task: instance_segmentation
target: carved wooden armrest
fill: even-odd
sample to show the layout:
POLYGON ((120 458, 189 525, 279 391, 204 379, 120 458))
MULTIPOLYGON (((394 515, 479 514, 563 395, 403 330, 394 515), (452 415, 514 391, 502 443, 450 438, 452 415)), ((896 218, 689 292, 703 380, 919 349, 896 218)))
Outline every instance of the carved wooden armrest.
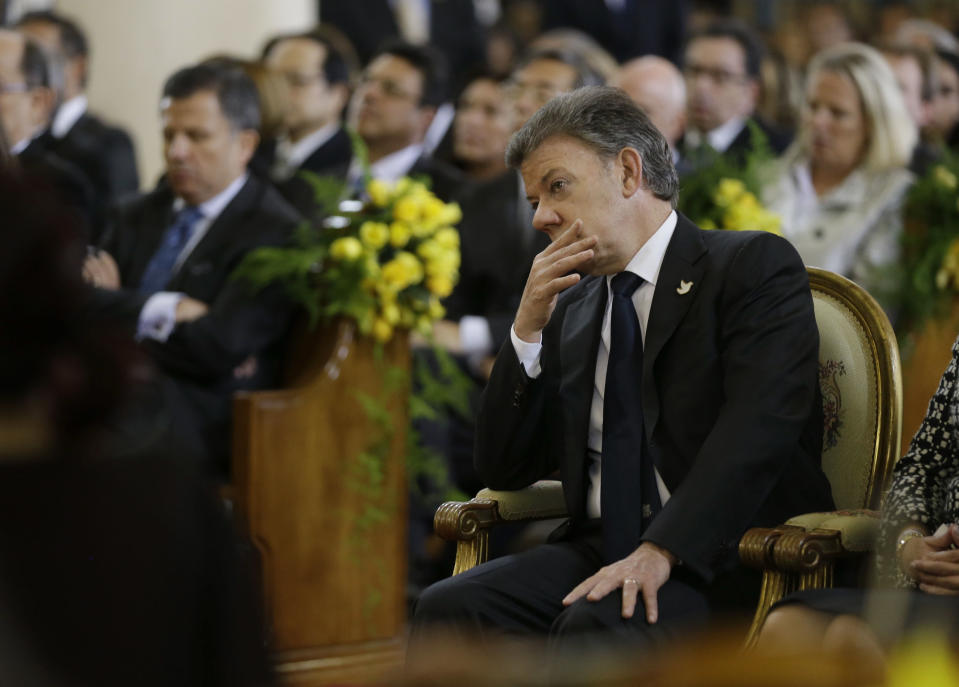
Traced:
POLYGON ((501 522, 530 521, 562 517, 567 514, 561 482, 553 480, 542 480, 524 489, 513 491, 481 490, 476 497, 466 502, 446 502, 439 507, 434 517, 434 528, 437 535, 446 540, 457 542, 457 553, 453 574, 457 574, 486 561, 488 556, 488 529, 501 522))
POLYGON ((835 561, 844 557, 863 554, 872 551, 879 525, 878 512, 869 510, 855 510, 804 514, 791 519, 786 524, 773 528, 753 528, 746 532, 739 544, 740 558, 745 565, 763 570, 763 577, 759 602, 747 640, 747 647, 754 643, 772 605, 794 591, 832 587, 835 561))

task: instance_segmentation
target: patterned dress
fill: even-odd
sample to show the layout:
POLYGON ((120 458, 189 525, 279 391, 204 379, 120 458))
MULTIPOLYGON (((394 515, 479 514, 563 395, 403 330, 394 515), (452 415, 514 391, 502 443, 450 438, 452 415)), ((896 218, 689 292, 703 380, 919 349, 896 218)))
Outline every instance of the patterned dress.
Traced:
POLYGON ((905 587, 915 587, 915 582, 900 572, 895 549, 899 533, 909 524, 918 524, 931 534, 942 524, 959 522, 959 387, 956 380, 959 375, 959 338, 952 348, 952 358, 929 405, 926 415, 907 452, 896 464, 892 483, 884 500, 879 538, 878 563, 880 580, 905 587))

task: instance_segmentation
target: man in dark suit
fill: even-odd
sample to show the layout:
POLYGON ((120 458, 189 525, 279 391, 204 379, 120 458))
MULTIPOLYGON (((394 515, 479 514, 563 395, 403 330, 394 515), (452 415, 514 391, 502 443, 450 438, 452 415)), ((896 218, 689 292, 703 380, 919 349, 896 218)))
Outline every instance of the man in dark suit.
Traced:
POLYGON ((571 519, 545 545, 485 565, 432 586, 420 599, 414 619, 414 639, 435 622, 517 634, 550 634, 560 647, 571 643, 607 647, 618 641, 641 646, 677 635, 753 591, 738 564, 737 541, 749 526, 774 523, 799 512, 829 508, 833 500, 820 466, 822 422, 818 380, 818 335, 806 271, 795 250, 780 237, 756 232, 703 232, 674 211, 679 185, 666 142, 642 111, 620 90, 598 87, 559 96, 546 105, 511 139, 507 161, 522 171, 536 227, 553 241, 535 260, 510 335, 495 364, 478 419, 476 464, 482 478, 493 489, 517 489, 559 470, 571 519))
POLYGON ((461 79, 484 62, 484 50, 483 35, 475 13, 472 0, 366 0, 359 2, 352 0, 323 0, 319 3, 321 24, 330 24, 341 30, 353 44, 361 61, 365 64, 371 61, 387 42, 397 38, 419 45, 432 45, 444 56, 454 80, 461 79))
POLYGON ((752 129, 747 123, 754 122, 765 135, 773 154, 783 153, 791 137, 772 128, 754 116, 759 96, 762 49, 759 40, 747 27, 733 20, 724 20, 713 24, 691 35, 686 46, 683 69, 687 84, 688 121, 680 155, 694 168, 708 163, 716 153, 742 160, 755 146, 752 129))
POLYGON ((73 215, 85 233, 89 233, 95 222, 95 207, 92 187, 86 176, 74 165, 49 150, 42 133, 48 126, 52 115, 55 98, 51 85, 51 72, 48 58, 38 44, 20 33, 0 28, 0 96, 3 100, 0 110, 0 124, 9 140, 10 152, 27 175, 45 185, 73 215))
POLYGON ((576 28, 590 35, 605 48, 620 62, 643 55, 655 54, 676 62, 679 58, 679 49, 685 36, 689 3, 685 0, 550 0, 544 3, 543 30, 548 30, 566 27, 576 28))
POLYGON ((267 65, 285 78, 289 88, 289 105, 285 118, 285 131, 277 140, 264 142, 260 149, 270 177, 282 191, 299 172, 304 170, 316 173, 333 166, 347 165, 352 156, 351 141, 340 120, 349 96, 349 74, 344 58, 330 41, 317 33, 312 32, 278 37, 269 42, 263 56, 267 65))
MULTIPOLYGON (((367 146, 371 177, 391 182, 408 175, 424 175, 430 178, 433 192, 444 200, 449 201, 463 191, 466 181, 458 170, 429 156, 423 145, 424 136, 439 106, 445 99, 447 79, 442 57, 428 48, 398 42, 388 44, 366 67, 348 108, 348 121, 367 146)), ((359 160, 353 158, 348 167, 332 167, 326 173, 345 175, 351 185, 360 186, 363 170, 359 160)))
POLYGON ((25 14, 18 24, 18 30, 38 42, 62 72, 58 108, 42 140, 46 148, 79 168, 90 181, 93 187, 96 213, 93 240, 97 238, 96 231, 108 208, 120 198, 138 191, 139 183, 133 144, 128 134, 121 129, 107 124, 88 111, 85 91, 89 76, 89 50, 86 36, 76 23, 54 12, 44 11, 25 14))
POLYGON ((122 205, 108 229, 101 251, 88 257, 83 273, 99 289, 97 304, 102 312, 128 324, 172 384, 162 386, 189 419, 209 457, 222 468, 228 448, 231 397, 235 390, 260 388, 276 383, 278 345, 288 328, 293 306, 274 288, 254 294, 246 283, 230 278, 235 268, 252 249, 285 241, 299 217, 275 189, 247 173, 247 164, 256 146, 259 110, 255 86, 244 74, 227 67, 203 64, 180 70, 166 81, 161 102, 166 178, 155 191, 122 205))

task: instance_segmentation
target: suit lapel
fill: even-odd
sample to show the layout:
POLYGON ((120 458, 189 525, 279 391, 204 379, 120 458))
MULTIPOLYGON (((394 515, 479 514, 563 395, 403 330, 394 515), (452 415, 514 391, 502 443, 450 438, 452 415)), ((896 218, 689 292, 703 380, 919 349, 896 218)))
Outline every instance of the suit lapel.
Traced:
POLYGON ((234 198, 227 205, 215 220, 173 277, 170 283, 177 284, 194 276, 200 276, 210 271, 211 265, 222 263, 222 247, 237 238, 236 234, 239 223, 254 203, 263 187, 252 174, 234 198))
POLYGON ((129 275, 129 282, 125 284, 133 289, 138 287, 148 264, 159 247, 165 231, 169 228, 173 221, 173 196, 164 188, 153 197, 150 204, 145 210, 142 224, 136 227, 134 234, 125 238, 133 242, 128 253, 129 259, 129 267, 123 272, 129 275))
POLYGON ((652 436, 659 418, 660 411, 655 374, 656 360, 695 300, 705 269, 705 262, 699 259, 707 251, 698 229, 680 213, 677 225, 666 252, 659 274, 648 321, 644 347, 644 374, 643 406, 647 437, 652 436))
POLYGON ((607 297, 606 280, 600 276, 583 285, 581 296, 567 307, 563 318, 560 342, 560 385, 559 394, 562 406, 564 449, 561 464, 566 468, 562 471, 571 478, 570 487, 575 491, 568 503, 585 505, 585 459, 596 362, 602 322, 607 297))

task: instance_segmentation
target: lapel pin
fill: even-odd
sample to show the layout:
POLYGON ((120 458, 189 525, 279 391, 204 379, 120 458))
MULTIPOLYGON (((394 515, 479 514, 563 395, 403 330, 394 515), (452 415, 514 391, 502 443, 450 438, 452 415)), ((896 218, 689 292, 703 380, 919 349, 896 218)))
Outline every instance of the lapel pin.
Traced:
POLYGON ((693 281, 688 281, 680 280, 680 286, 675 291, 680 295, 685 295, 690 292, 691 288, 693 285, 693 281))

